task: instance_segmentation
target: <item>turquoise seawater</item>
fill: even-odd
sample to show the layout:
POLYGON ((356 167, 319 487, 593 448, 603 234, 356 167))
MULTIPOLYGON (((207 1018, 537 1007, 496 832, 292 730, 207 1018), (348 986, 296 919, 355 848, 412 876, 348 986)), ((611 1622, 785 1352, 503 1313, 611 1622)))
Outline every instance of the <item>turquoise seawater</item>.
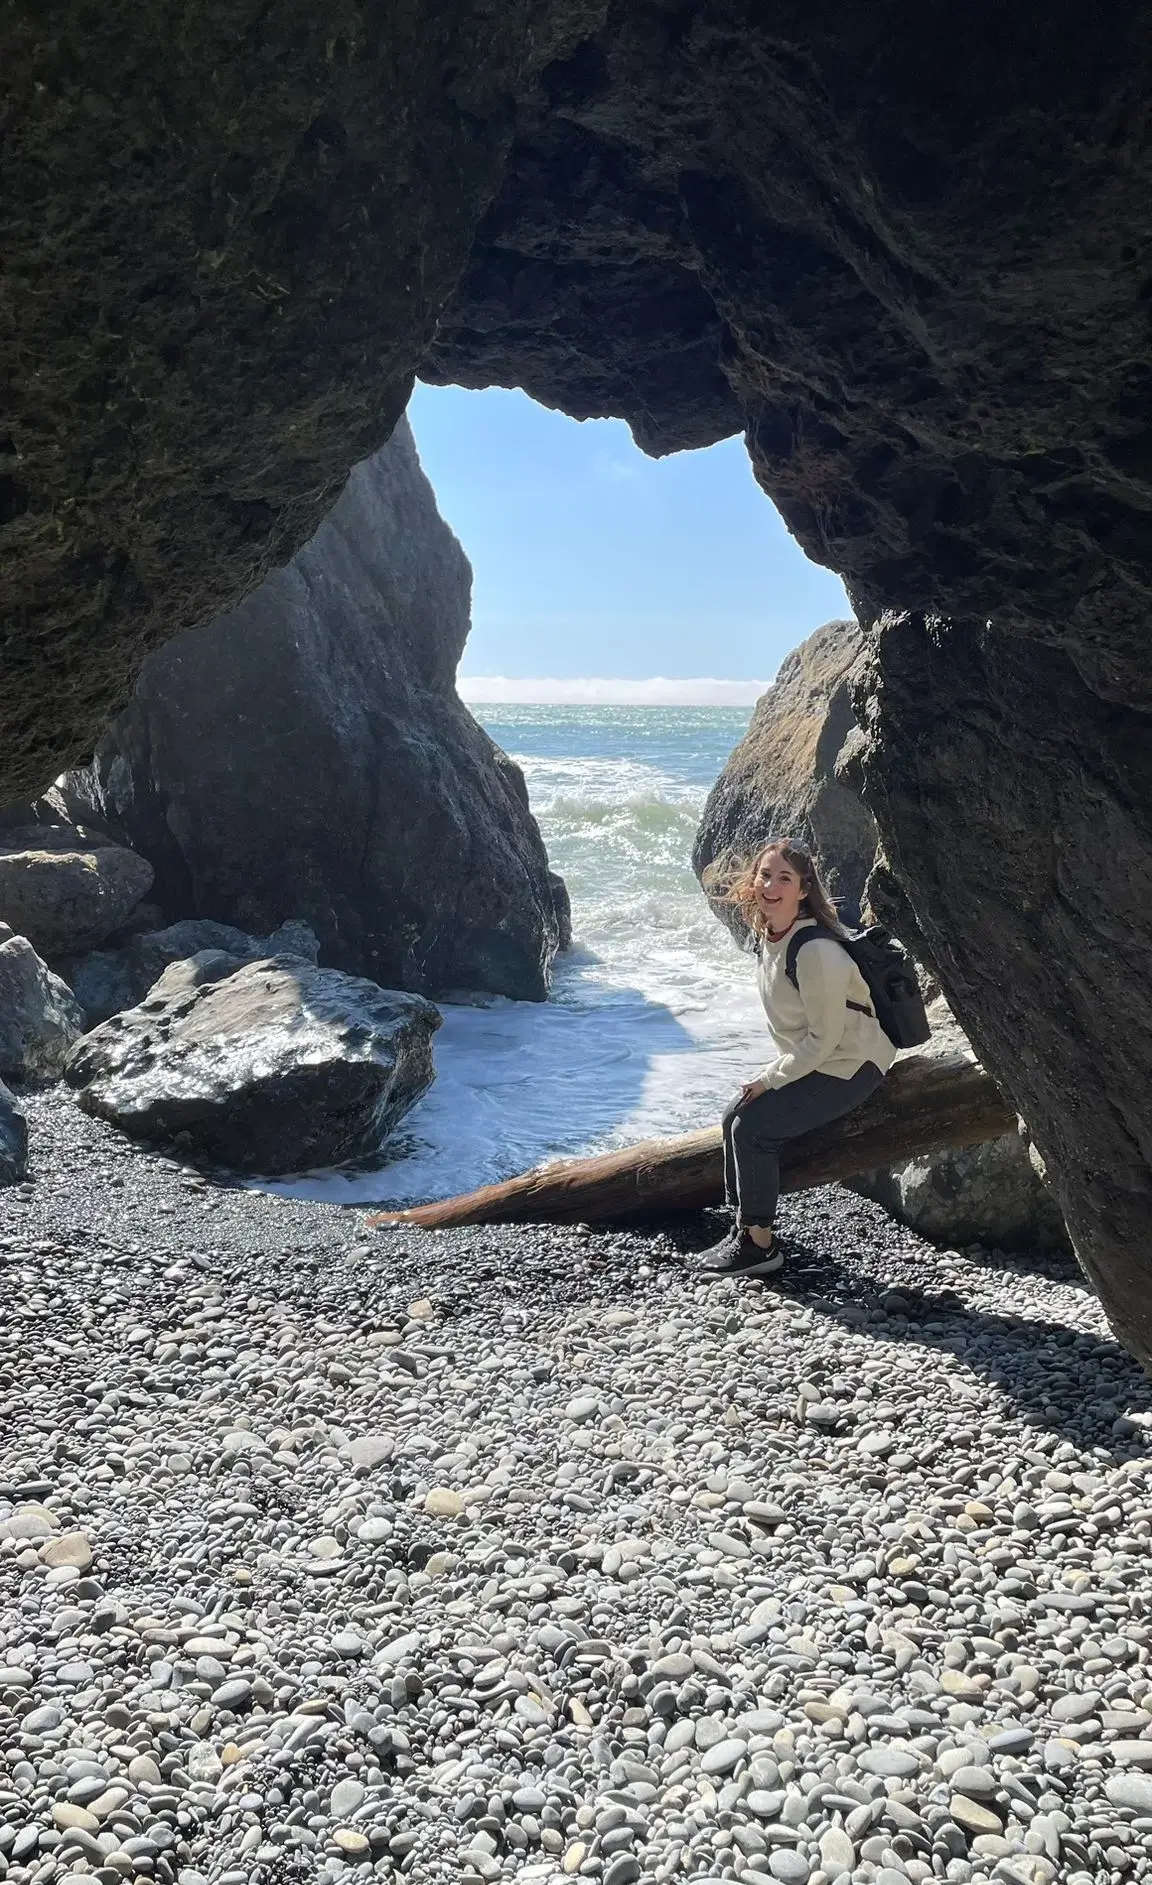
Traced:
POLYGON ((470 1188, 552 1159, 708 1124, 761 1059, 764 1027, 751 966, 706 907, 689 860, 706 795, 749 723, 748 708, 514 707, 474 708, 478 720, 521 766, 553 867, 565 877, 573 903, 574 949, 557 960, 552 996, 545 1005, 494 1000, 478 1006, 443 1004, 444 1024, 436 1038, 437 1082, 406 1120, 381 1170, 353 1175, 317 1175, 275 1188, 350 1202, 412 1203, 470 1188))

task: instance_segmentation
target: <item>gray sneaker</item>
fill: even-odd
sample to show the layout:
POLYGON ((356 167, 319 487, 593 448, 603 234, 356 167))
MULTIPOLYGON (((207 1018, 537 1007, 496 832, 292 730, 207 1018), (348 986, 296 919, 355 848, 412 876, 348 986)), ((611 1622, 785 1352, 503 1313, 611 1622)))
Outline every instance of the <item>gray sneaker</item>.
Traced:
POLYGON ((764 1277, 779 1273, 784 1267, 784 1253, 776 1239, 768 1249, 761 1248, 747 1233, 734 1231, 729 1239, 705 1253, 705 1260, 701 1266, 703 1274, 709 1278, 736 1279, 743 1277, 764 1277))
POLYGON ((727 1258, 735 1252, 743 1238, 744 1232, 734 1222, 728 1230, 717 1242, 697 1253, 697 1261, 702 1267, 709 1268, 713 1263, 727 1258))

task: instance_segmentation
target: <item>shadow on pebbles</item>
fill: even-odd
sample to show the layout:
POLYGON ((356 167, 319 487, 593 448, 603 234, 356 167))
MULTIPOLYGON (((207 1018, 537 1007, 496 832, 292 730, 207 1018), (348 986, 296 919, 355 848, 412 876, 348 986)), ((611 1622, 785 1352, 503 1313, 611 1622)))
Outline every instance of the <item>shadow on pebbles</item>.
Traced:
POLYGON ((782 1286, 700 1284, 691 1254, 716 1233, 703 1217, 620 1234, 551 1229, 366 1235, 361 1214, 220 1188, 129 1146, 54 1093, 29 1101, 37 1182, 0 1196, 0 1874, 11 1885, 77 1880, 282 1885, 359 1873, 424 1881, 745 1880, 747 1885, 946 1880, 1073 1885, 1148 1877, 1152 1821, 1152 1673, 1149 1668, 1149 1391, 1069 1265, 935 1251, 850 1194, 828 1190, 788 1204, 785 1226, 798 1246, 782 1286))

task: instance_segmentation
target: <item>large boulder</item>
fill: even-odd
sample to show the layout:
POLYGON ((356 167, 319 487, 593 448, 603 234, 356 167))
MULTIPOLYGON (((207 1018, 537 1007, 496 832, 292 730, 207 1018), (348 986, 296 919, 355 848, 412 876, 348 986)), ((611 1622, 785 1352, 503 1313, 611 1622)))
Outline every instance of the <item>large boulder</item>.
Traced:
POLYGON ((252 937, 231 926, 206 920, 188 920, 133 936, 117 948, 94 951, 82 957, 63 960, 56 965, 83 1009, 89 1028, 139 1003, 170 965, 207 951, 217 951, 232 960, 232 966, 282 953, 301 956, 314 963, 318 960, 318 941, 308 925, 289 921, 267 937, 252 937))
POLYGON ((14 934, 7 925, 0 923, 0 1076, 26 1081, 58 1078, 74 1043, 81 1035, 85 1026, 83 1012, 67 985, 47 967, 26 937, 14 934))
POLYGON ((915 1160, 850 1181, 850 1187, 879 1203, 890 1215, 932 1241, 949 1247, 976 1243, 1013 1252, 1068 1251, 1070 1245, 1059 1207, 1032 1167, 1025 1140, 1015 1132, 974 1147, 915 1160))
POLYGON ((772 686, 758 701, 746 737, 733 751, 705 806, 692 857, 698 875, 724 854, 750 855, 770 836, 790 835, 806 842, 823 865, 829 886, 847 920, 858 921, 865 885, 876 850, 876 825, 859 795, 837 777, 835 763, 854 729, 850 686, 864 646, 857 623, 845 620, 826 623, 785 659, 772 686))
POLYGON ((50 958, 91 949, 122 926, 153 884, 153 870, 143 857, 94 833, 64 824, 33 824, 0 830, 0 920, 27 938, 41 955, 50 958))
POLYGON ((101 741, 91 766, 65 783, 66 802, 120 832, 155 867, 157 899, 171 918, 212 918, 259 935, 298 915, 314 928, 325 962, 389 986, 429 992, 477 990, 530 999, 544 998, 560 929, 547 859, 518 768, 489 739, 455 694, 454 674, 468 632, 471 571, 465 555, 442 519, 404 421, 383 451, 355 469, 338 504, 307 547, 231 614, 181 639, 147 661, 131 703, 101 741))
MULTIPOLYGON (((1022 1130, 975 1146, 916 1159, 848 1181, 851 1187, 876 1201, 894 1217, 933 1241, 952 1245, 978 1243, 1013 1251, 1046 1251, 1070 1249, 1064 1218, 1022 1130)), ((916 1053, 977 1058, 941 997, 932 1003, 929 1012, 934 1032, 930 1043, 916 1053)))
POLYGON ((77 1044, 65 1072, 84 1110, 110 1121, 131 1136, 170 1146, 191 1158, 241 1172, 275 1175, 378 1157, 389 1134, 433 1080, 431 1037, 441 1021, 438 1011, 419 995, 390 991, 287 954, 236 967, 235 959, 220 951, 206 951, 168 968, 143 1003, 103 1024, 77 1044))
POLYGON ((27 1122, 14 1096, 0 1080, 0 1188, 20 1182, 26 1177, 28 1144, 27 1122))

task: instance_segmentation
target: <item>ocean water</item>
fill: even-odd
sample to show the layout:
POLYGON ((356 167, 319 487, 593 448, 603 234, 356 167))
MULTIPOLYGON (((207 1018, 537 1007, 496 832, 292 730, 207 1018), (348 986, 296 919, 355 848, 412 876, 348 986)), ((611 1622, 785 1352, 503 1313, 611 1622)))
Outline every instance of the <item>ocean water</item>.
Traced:
POLYGON ((317 1174, 267 1187, 294 1195, 401 1206, 451 1195, 563 1156, 583 1154, 709 1124, 762 1059, 764 1023, 750 962, 707 908, 689 864, 693 840, 707 793, 749 723, 750 708, 516 706, 475 709, 491 736, 520 763, 552 863, 569 884, 575 946, 556 963, 552 996, 544 1005, 493 998, 479 1007, 440 1003, 445 1022, 435 1038, 436 1082, 390 1142, 388 1162, 372 1172, 317 1174))

